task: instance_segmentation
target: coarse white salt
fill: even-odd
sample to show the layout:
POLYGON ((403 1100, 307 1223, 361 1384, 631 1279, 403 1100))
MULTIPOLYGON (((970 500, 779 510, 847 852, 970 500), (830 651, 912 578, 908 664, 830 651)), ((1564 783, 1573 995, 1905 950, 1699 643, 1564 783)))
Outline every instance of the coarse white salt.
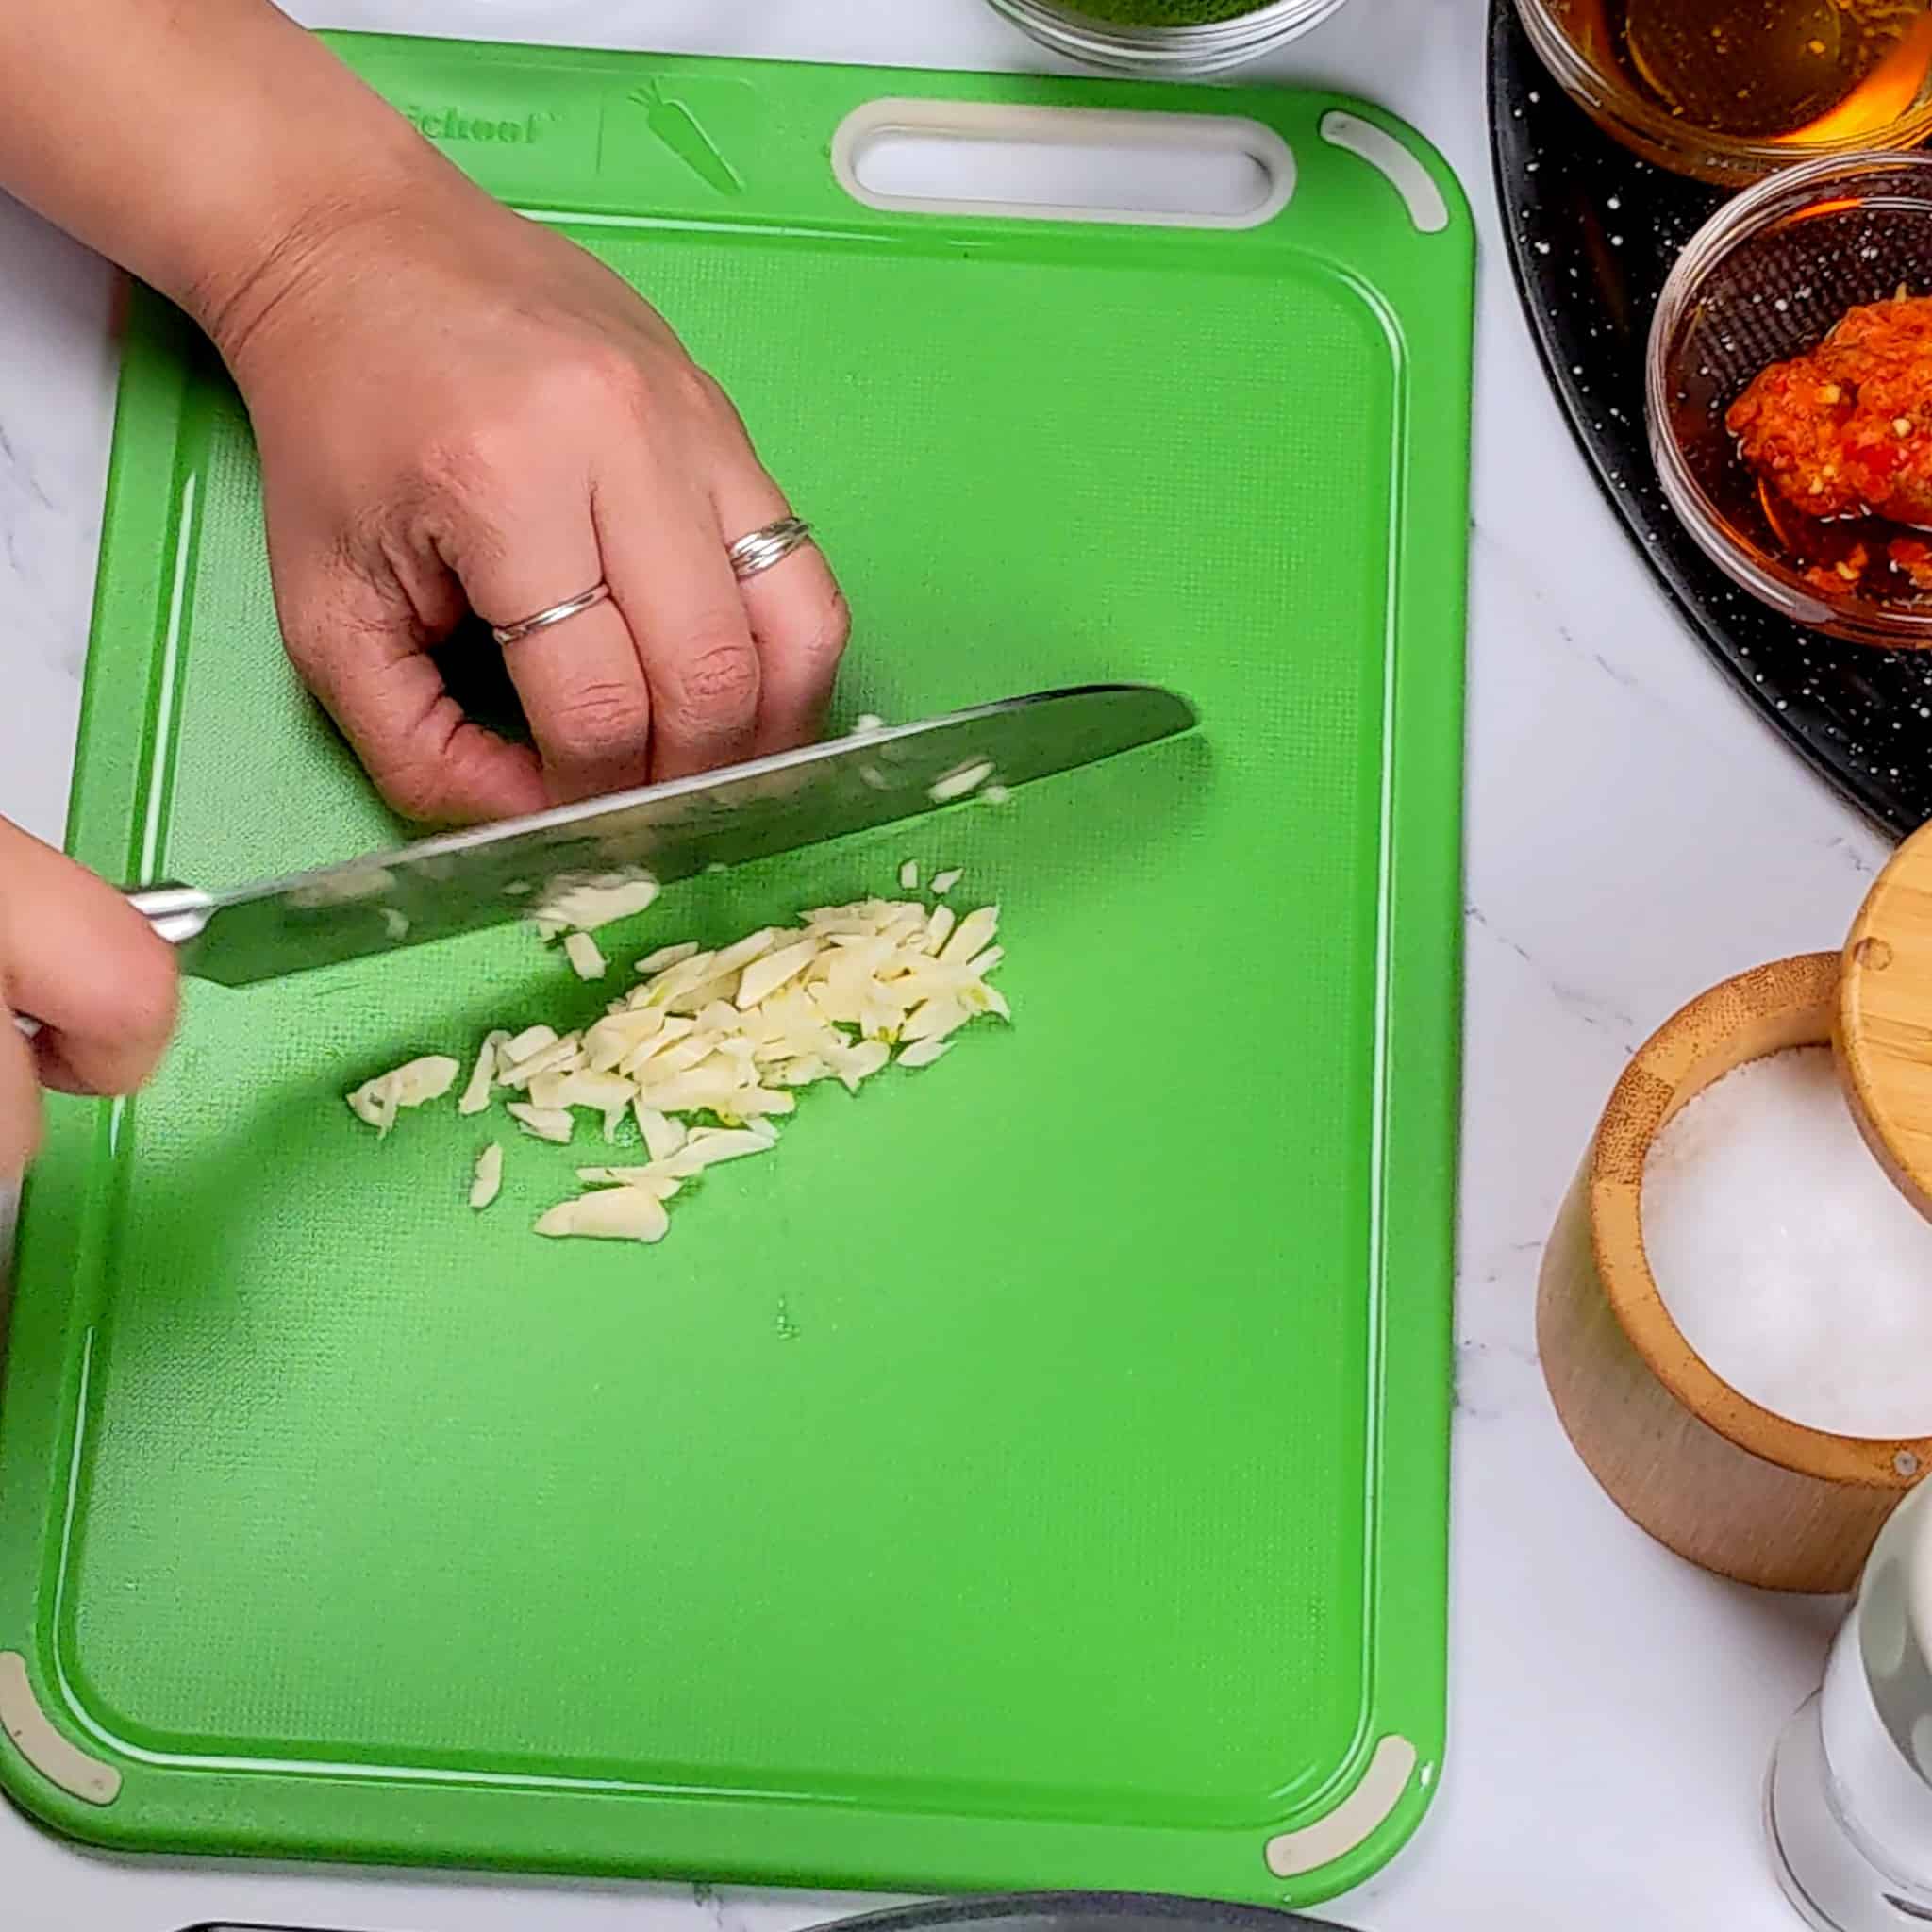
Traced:
POLYGON ((1798 1423, 1858 1437, 1932 1434, 1932 1227, 1894 1188, 1864 1143, 1852 1119, 1827 1047, 1794 1048, 1746 1063, 1688 1104, 1654 1141, 1645 1168, 1641 1218, 1646 1257, 1662 1298, 1690 1344, 1719 1375, 1757 1404, 1798 1423))

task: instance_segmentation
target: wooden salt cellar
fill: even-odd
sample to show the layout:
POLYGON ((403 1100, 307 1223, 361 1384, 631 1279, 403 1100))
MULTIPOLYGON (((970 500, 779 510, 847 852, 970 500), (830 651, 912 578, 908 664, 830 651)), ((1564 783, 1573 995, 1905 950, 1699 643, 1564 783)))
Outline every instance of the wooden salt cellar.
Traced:
POLYGON ((1874 888, 1843 952, 1807 955, 1760 967, 1703 993, 1670 1020, 1638 1053, 1616 1086, 1546 1248, 1538 1294, 1538 1338, 1545 1379, 1572 1443, 1607 1492, 1641 1526, 1692 1563, 1744 1582, 1790 1591, 1838 1591, 1853 1588, 1878 1529, 1932 1462, 1932 1438, 1859 1438, 1809 1427, 1762 1408, 1722 1379, 1690 1347, 1663 1304, 1646 1261, 1640 1211, 1644 1165, 1652 1142, 1684 1104, 1741 1063, 1789 1048, 1834 1043, 1861 1129, 1910 1199, 1932 1215, 1932 844, 1924 831, 1904 846, 1874 888))

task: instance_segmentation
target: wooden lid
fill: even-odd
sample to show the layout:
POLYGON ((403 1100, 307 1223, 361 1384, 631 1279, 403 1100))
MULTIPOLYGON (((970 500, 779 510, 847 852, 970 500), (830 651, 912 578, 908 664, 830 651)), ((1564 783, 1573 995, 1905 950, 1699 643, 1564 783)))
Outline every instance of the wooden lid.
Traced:
POLYGON ((1843 952, 1833 1042, 1853 1115, 1871 1148, 1894 1182, 1922 1213, 1932 1219, 1932 824, 1905 841, 1876 880, 1852 927, 1843 952))

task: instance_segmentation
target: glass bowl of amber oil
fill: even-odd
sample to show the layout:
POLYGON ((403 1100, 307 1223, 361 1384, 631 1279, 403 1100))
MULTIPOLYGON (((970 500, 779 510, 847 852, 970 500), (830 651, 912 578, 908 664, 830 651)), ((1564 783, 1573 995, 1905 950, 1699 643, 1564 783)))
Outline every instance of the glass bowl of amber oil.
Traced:
POLYGON ((1723 185, 1745 185, 1793 162, 1826 155, 1913 148, 1932 131, 1932 0, 1516 0, 1526 33, 1558 84, 1614 139, 1664 168, 1723 185))
POLYGON ((1891 648, 1932 648, 1932 156, 1880 153, 1802 162, 1729 200, 1685 247, 1664 286, 1652 325, 1645 372, 1649 442, 1664 494, 1697 544, 1742 589, 1798 624, 1854 641, 1891 648))
POLYGON ((1300 36, 1338 10, 1346 0, 989 0, 995 9, 1053 51, 1094 66, 1150 75, 1185 75, 1223 72, 1242 65, 1300 36))

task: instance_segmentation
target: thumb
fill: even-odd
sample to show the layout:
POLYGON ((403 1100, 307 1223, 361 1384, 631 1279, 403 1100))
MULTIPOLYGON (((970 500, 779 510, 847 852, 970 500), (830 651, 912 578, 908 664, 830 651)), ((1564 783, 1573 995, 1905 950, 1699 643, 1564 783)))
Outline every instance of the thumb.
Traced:
MULTIPOLYGON (((0 1004, 44 1023, 33 1050, 41 1083, 89 1093, 129 1092, 152 1071, 174 1026, 176 993, 175 962, 172 952, 117 891, 11 824, 0 820, 0 1004)), ((0 1022, 10 1047, 25 1048, 8 1019, 0 1022)), ((0 1111, 14 1108, 11 1094, 0 1102, 0 1111)), ((18 1155, 17 1139, 3 1151, 18 1155)), ((14 1076, 0 1069, 0 1083, 14 1076)))

